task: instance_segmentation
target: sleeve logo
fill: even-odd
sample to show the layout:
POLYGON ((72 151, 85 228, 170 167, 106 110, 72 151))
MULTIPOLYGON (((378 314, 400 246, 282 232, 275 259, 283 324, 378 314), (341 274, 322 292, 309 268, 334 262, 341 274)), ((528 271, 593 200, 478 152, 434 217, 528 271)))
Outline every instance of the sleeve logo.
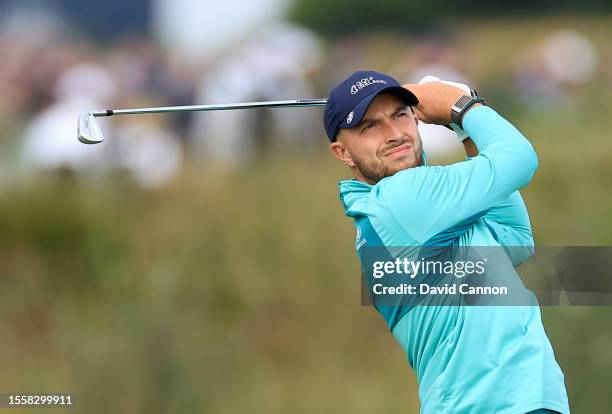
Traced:
POLYGON ((366 242, 365 238, 362 238, 361 227, 359 226, 357 226, 356 233, 356 237, 355 242, 356 250, 358 250, 366 244, 366 242))

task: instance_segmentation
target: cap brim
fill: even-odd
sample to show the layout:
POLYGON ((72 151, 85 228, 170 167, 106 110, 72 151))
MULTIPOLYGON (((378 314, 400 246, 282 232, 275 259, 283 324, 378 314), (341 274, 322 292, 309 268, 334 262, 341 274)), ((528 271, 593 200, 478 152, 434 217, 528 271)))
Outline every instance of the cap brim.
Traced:
POLYGON ((409 106, 414 106, 419 103, 418 98, 410 91, 400 86, 389 86, 389 87, 379 90, 363 98, 353 109, 340 127, 341 129, 346 128, 351 128, 356 126, 361 122, 373 100, 379 95, 384 94, 392 94, 400 98, 409 106))

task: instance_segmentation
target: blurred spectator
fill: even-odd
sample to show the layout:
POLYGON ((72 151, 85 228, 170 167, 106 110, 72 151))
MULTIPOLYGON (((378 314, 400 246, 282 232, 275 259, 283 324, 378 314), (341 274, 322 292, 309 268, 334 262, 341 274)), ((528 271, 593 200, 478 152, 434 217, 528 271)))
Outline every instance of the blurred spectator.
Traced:
POLYGON ((116 90, 116 84, 109 72, 100 65, 90 63, 77 65, 61 75, 56 84, 54 96, 55 100, 53 104, 32 118, 24 134, 23 150, 24 160, 30 169, 47 171, 68 169, 80 175, 95 172, 108 167, 108 161, 105 155, 105 146, 87 146, 80 143, 76 140, 76 122, 79 113, 85 110, 105 107, 112 97, 116 90))
MULTIPOLYGON (((464 74, 460 68, 461 57, 459 49, 453 40, 453 36, 444 32, 436 32, 417 39, 416 47, 404 56, 400 64, 391 70, 401 83, 417 83, 427 75, 433 75, 441 79, 466 84, 474 88, 473 82, 464 74)), ((423 148, 429 156, 438 157, 446 157, 459 152, 463 149, 454 132, 442 126, 420 122, 418 127, 423 143, 423 148)))
POLYGON ((583 35, 573 30, 562 30, 551 33, 545 41, 542 51, 543 59, 546 66, 555 79, 564 84, 575 85, 583 84, 592 80, 597 72, 598 62, 598 57, 597 52, 591 41, 583 35))
MULTIPOLYGON (((123 101, 145 98, 154 98, 159 101, 161 106, 190 105, 194 103, 194 98, 197 81, 195 72, 190 65, 173 55, 169 55, 144 38, 130 37, 118 42, 110 51, 108 65, 117 79, 121 87, 123 101)), ((189 112, 174 113, 164 115, 172 121, 172 129, 179 133, 179 137, 183 139, 188 135, 193 114, 189 112)))
POLYGON ((134 120, 119 124, 114 137, 117 147, 117 157, 114 161, 120 167, 127 169, 142 188, 152 189, 164 185, 171 179, 181 165, 182 153, 178 138, 172 132, 152 122, 134 120))
MULTIPOLYGON (((309 31, 292 25, 278 23, 256 33, 242 46, 208 72, 202 80, 197 101, 204 103, 225 103, 268 100, 280 100, 316 97, 306 75, 319 66, 321 55, 321 47, 315 35, 309 31)), ((281 137, 294 145, 302 144, 320 132, 319 113, 311 110, 275 109, 264 114, 260 111, 219 111, 199 115, 193 132, 195 144, 214 160, 227 165, 238 164, 251 158, 258 142, 267 141, 269 137, 281 137), (256 137, 256 130, 262 130, 263 136, 256 137), (262 126, 258 121, 264 121, 270 123, 262 126)))
POLYGON ((543 108, 566 103, 570 97, 568 93, 570 87, 582 85, 592 80, 598 70, 599 60, 597 52, 591 41, 580 33, 572 30, 560 30, 551 33, 542 40, 529 45, 516 57, 514 66, 516 80, 521 100, 533 108, 543 108))
MULTIPOLYGON (((34 171, 59 171, 69 170, 81 177, 95 175, 119 168, 126 168, 143 188, 153 188, 165 184, 181 164, 182 154, 178 137, 162 126, 141 117, 114 118, 112 122, 99 124, 108 128, 104 135, 113 137, 102 145, 83 145, 76 140, 76 121, 79 113, 85 110, 108 107, 119 87, 123 92, 122 103, 140 105, 137 95, 130 95, 129 85, 117 83, 109 71, 99 64, 83 63, 71 68, 61 75, 56 84, 53 103, 34 117, 26 128, 23 145, 23 156, 26 167, 34 171)), ((143 75, 143 83, 148 78, 143 75)))

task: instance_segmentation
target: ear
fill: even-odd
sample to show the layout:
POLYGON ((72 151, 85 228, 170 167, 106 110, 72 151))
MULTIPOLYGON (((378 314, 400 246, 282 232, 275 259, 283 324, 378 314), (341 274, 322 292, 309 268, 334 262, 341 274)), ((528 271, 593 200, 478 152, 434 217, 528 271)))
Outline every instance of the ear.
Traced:
POLYGON ((355 163, 352 158, 351 155, 346 147, 343 142, 338 140, 330 144, 330 151, 334 157, 344 164, 350 167, 355 167, 355 163))

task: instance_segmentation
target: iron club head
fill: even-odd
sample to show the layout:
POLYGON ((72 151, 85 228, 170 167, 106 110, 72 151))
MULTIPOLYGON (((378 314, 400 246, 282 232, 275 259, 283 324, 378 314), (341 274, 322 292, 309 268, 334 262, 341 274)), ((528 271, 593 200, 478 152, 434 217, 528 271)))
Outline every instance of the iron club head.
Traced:
POLYGON ((101 142, 105 139, 99 127, 92 112, 86 112, 80 114, 78 122, 77 133, 78 140, 82 143, 87 144, 96 144, 101 142))

